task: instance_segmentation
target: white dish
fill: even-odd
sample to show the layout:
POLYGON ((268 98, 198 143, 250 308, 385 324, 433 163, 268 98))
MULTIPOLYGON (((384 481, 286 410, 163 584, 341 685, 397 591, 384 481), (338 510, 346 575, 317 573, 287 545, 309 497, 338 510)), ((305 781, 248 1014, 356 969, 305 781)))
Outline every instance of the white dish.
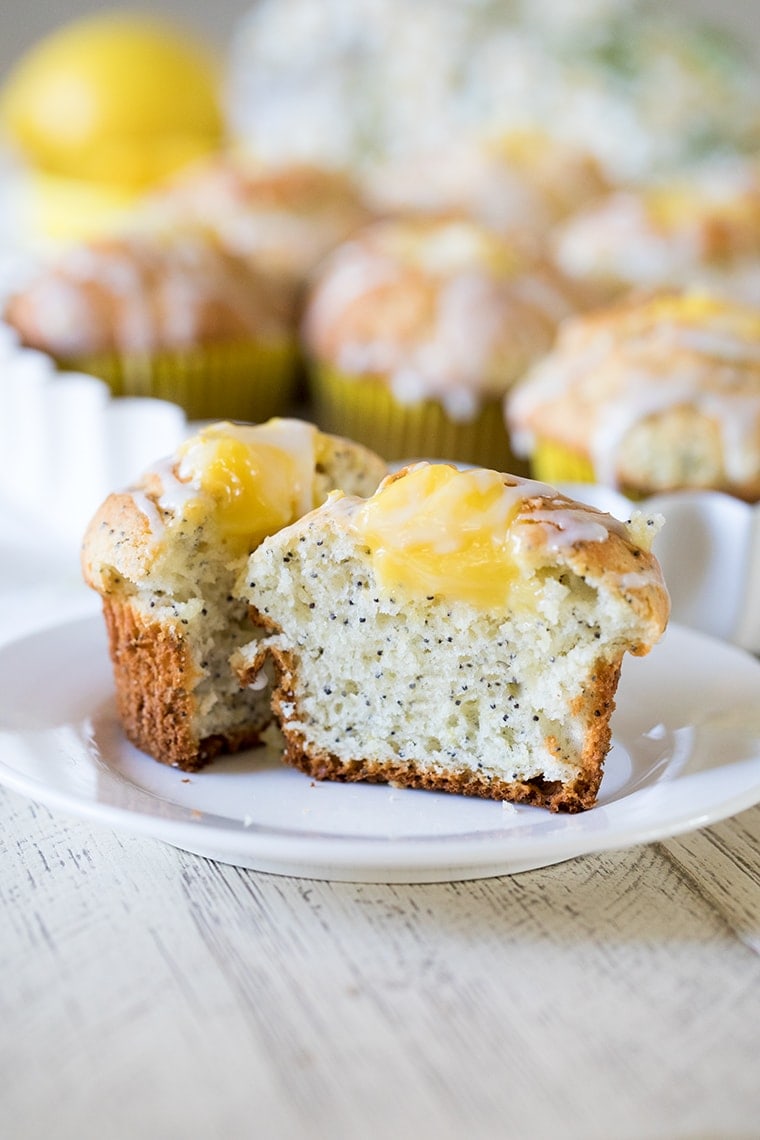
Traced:
MULTIPOLYGON (((69 552, 77 553, 85 525, 106 495, 134 480, 148 465, 171 453, 190 431, 184 411, 172 402, 146 397, 113 397, 106 383, 88 374, 58 371, 51 358, 41 352, 21 346, 14 331, 0 320, 0 501, 9 510, 22 512, 30 526, 43 531, 69 552)), ((2 300, 2 261, 0 257, 0 296, 2 300)))
POLYGON ((456 796, 375 786, 319 783, 280 764, 277 747, 267 747, 222 760, 203 773, 190 775, 157 764, 124 740, 115 712, 110 668, 100 616, 89 616, 16 639, 0 647, 0 782, 42 803, 106 825, 161 840, 193 853, 265 872, 347 881, 419 882, 465 879, 521 872, 589 853, 654 841, 704 826, 760 801, 760 663, 737 649, 674 625, 648 658, 626 660, 613 723, 614 737, 597 807, 574 817, 456 796))

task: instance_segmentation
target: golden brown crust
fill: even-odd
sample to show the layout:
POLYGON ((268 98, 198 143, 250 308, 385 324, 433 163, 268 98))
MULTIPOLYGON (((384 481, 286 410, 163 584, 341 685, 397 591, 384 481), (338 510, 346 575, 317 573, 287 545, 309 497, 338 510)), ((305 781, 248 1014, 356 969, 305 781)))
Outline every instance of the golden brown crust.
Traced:
POLYGON ((102 602, 114 675, 118 713, 128 739, 138 748, 163 763, 187 771, 199 770, 221 752, 232 752, 259 744, 263 726, 248 726, 244 732, 197 738, 192 731, 194 700, 192 689, 197 675, 187 644, 180 632, 166 622, 158 622, 144 618, 128 601, 105 598, 102 602))
MULTIPOLYGON (((137 582, 144 578, 150 561, 153 542, 149 518, 139 507, 131 491, 110 494, 98 509, 87 527, 81 549, 81 562, 84 579, 89 586, 104 595, 108 595, 114 587, 112 568, 128 581, 137 582)), ((124 581, 117 584, 120 590, 129 589, 124 581)))

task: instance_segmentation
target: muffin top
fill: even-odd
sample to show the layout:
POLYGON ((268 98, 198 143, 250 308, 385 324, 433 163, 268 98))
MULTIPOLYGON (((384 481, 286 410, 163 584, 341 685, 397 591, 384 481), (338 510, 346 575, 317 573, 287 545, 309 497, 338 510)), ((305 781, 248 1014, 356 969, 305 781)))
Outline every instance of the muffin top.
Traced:
POLYGON ((305 344, 312 357, 349 375, 371 375, 386 379, 394 396, 405 404, 429 398, 441 400, 453 420, 472 417, 484 398, 501 395, 529 364, 550 347, 559 321, 584 306, 585 294, 536 253, 468 218, 386 219, 364 228, 323 262, 307 306, 304 327, 305 344))
MULTIPOLYGON (((517 611, 532 612, 536 602, 535 583, 528 578, 537 568, 560 564, 572 568, 589 582, 605 576, 608 587, 614 581, 634 599, 633 604, 658 627, 651 640, 656 640, 667 617, 668 602, 660 568, 650 549, 661 522, 639 514, 634 521, 625 525, 608 514, 573 500, 546 484, 477 467, 462 471, 449 464, 422 461, 388 476, 370 498, 359 504, 342 499, 353 529, 364 540, 380 587, 421 600, 432 595, 496 610, 508 603, 517 611)), ((339 494, 333 494, 337 513, 342 509, 339 494)))
POLYGON ((5 303, 4 319, 18 331, 23 342, 59 358, 102 352, 149 352, 214 343, 234 343, 254 337, 277 337, 292 320, 287 301, 245 262, 221 249, 213 238, 198 230, 99 237, 68 246, 43 264, 5 303))
POLYGON ((562 325, 555 348, 528 373, 507 398, 506 415, 517 453, 529 454, 539 442, 551 442, 591 459, 597 481, 644 493, 690 487, 720 489, 752 501, 760 498, 760 312, 698 292, 667 292, 631 299, 610 308, 570 320, 562 325))
POLYGON ((257 0, 232 35, 227 90, 228 123, 232 134, 269 159, 303 158, 357 169, 376 159, 428 152, 447 138, 489 134, 527 125, 592 147, 608 171, 620 179, 639 178, 654 168, 670 168, 716 150, 758 144, 758 73, 750 52, 710 25, 648 0, 510 0, 382 0, 257 0))
POLYGON ((313 424, 295 419, 275 418, 260 424, 213 422, 182 442, 173 454, 155 462, 130 488, 109 495, 89 522, 82 548, 83 573, 88 584, 102 593, 123 590, 125 581, 178 595, 192 591, 191 565, 201 566, 220 557, 234 560, 247 554, 262 539, 321 503, 336 486, 361 495, 371 494, 388 471, 384 462, 372 451, 344 438, 320 432, 313 424))
POLYGON ((461 138, 429 151, 390 160, 375 166, 365 177, 366 192, 371 203, 383 213, 396 213, 457 211, 470 216, 501 232, 543 235, 558 222, 605 195, 611 187, 598 162, 587 150, 561 141, 539 130, 513 129, 486 140, 474 137, 464 142, 461 138))
POLYGON ((252 262, 261 271, 300 285, 321 257, 371 217, 357 187, 346 174, 307 164, 265 165, 239 152, 227 152, 188 168, 147 202, 142 212, 146 218, 170 219, 202 224, 213 231, 225 249, 252 262))
POLYGON ((707 166, 679 179, 610 194, 560 225, 552 239, 558 264, 572 277, 603 282, 613 292, 630 288, 697 287, 750 304, 760 303, 760 170, 754 162, 738 161, 707 166))

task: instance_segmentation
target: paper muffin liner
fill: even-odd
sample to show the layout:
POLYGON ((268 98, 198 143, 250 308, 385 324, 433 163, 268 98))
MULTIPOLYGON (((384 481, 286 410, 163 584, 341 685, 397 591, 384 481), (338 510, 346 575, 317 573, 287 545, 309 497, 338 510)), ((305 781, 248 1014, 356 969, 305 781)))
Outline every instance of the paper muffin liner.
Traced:
POLYGON ((159 457, 170 454, 189 433, 187 417, 177 404, 152 398, 113 399, 105 382, 82 372, 62 372, 48 355, 20 346, 15 331, 0 323, 0 502, 28 522, 31 535, 36 530, 56 541, 56 550, 76 551, 89 518, 108 493, 128 484, 159 457))
POLYGON ((103 380, 114 396, 149 397, 169 401, 179 405, 190 419, 228 419, 250 421, 262 421, 288 411, 295 396, 300 358, 295 340, 283 339, 276 342, 253 342, 245 344, 220 344, 139 354, 104 354, 59 358, 56 362, 62 370, 87 373, 103 380))
POLYGON ((532 477, 542 482, 553 484, 564 482, 577 483, 595 483, 595 474, 593 466, 589 458, 562 445, 542 439, 537 441, 531 452, 530 461, 530 469, 532 477))
POLYGON ((527 464, 513 453, 504 420, 502 399, 487 399, 474 419, 464 422, 452 420, 440 403, 428 399, 409 405, 397 401, 381 377, 348 375, 328 365, 317 365, 309 372, 309 385, 317 422, 322 429, 351 438, 372 448, 389 461, 422 457, 453 460, 517 474, 527 474, 527 464))

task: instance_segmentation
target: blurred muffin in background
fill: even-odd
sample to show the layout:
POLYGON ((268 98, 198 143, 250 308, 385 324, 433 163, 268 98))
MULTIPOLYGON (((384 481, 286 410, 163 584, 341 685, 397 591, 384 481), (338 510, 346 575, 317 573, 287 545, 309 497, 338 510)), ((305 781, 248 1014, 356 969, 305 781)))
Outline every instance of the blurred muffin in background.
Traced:
POLYGON ((694 292, 667 292, 632 300, 563 322, 555 348, 512 389, 505 405, 515 451, 530 459, 532 476, 547 482, 596 482, 618 488, 635 497, 680 489, 720 490, 749 501, 760 501, 760 310, 694 292))
POLYGON ((605 196, 612 188, 593 155, 536 130, 514 130, 490 140, 460 140, 437 151, 390 160, 368 171, 364 182, 368 199, 378 212, 396 214, 462 212, 499 231, 542 239, 558 222, 605 196))
POLYGON ((370 218, 370 212, 358 189, 346 174, 303 164, 269 167, 242 153, 224 152, 192 165, 147 199, 138 214, 142 224, 176 225, 181 224, 200 225, 214 233, 223 248, 249 262, 292 296, 297 307, 309 276, 321 258, 370 218))
POLYGON ((585 294, 532 251, 468 218, 383 219, 368 226, 333 252, 322 265, 307 303, 303 333, 316 420, 321 427, 371 445, 388 459, 428 455, 514 471, 515 465, 500 407, 504 393, 519 375, 551 346, 559 321, 583 306, 585 294))
POLYGON ((613 181, 631 181, 720 151, 755 148, 760 140, 760 76, 754 59, 726 33, 649 0, 422 0, 352 0, 259 0, 238 24, 230 46, 225 102, 229 134, 268 161, 303 160, 355 170, 380 162, 440 151, 458 139, 491 137, 516 129, 538 129, 594 154, 613 181))
POLYGON ((119 225, 142 193, 188 163, 220 147, 224 132, 221 98, 222 61, 181 25, 147 14, 112 11, 66 23, 33 46, 10 71, 0 92, 0 128, 8 155, 8 173, 3 200, 14 211, 13 226, 6 225, 9 234, 36 246, 88 236, 119 225))
POLYGON ((190 418, 266 419, 288 408, 295 381, 296 348, 293 333, 293 314, 290 299, 247 263, 221 249, 213 237, 198 230, 177 229, 171 232, 99 237, 64 247, 6 300, 2 318, 17 331, 23 344, 49 354, 61 370, 90 373, 107 381, 114 395, 153 396, 179 404, 190 418))
POLYGON ((611 297, 635 288, 646 288, 698 286, 721 296, 760 305, 760 167, 755 162, 735 161, 710 165, 646 187, 615 192, 561 224, 552 237, 555 258, 565 272, 577 279, 597 286, 611 297))

